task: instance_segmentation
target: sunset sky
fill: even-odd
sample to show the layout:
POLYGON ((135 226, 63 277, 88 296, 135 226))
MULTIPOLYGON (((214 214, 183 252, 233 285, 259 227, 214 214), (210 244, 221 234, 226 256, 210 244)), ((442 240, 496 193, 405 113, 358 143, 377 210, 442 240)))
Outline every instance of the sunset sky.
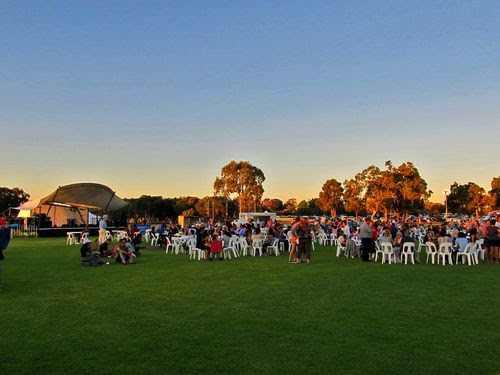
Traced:
POLYGON ((135 197, 145 194, 169 197, 192 195, 200 197, 213 194, 213 182, 223 165, 232 160, 248 160, 265 172, 265 197, 309 199, 317 196, 325 180, 332 178, 343 181, 371 164, 382 166, 387 159, 396 164, 412 160, 435 193, 431 200, 442 202, 451 183, 474 181, 489 191, 491 178, 500 175, 500 1, 73 1, 6 1, 0 2, 0 144, 3 156, 0 171, 0 186, 20 187, 37 198, 67 183, 93 181, 108 185, 122 197, 135 197))

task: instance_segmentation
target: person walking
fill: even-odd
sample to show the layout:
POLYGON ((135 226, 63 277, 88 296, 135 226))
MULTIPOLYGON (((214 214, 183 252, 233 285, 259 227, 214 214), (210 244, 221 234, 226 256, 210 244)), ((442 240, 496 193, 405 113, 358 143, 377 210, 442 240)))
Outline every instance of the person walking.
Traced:
POLYGON ((368 262, 370 261, 370 253, 372 253, 374 245, 373 240, 373 232, 370 226, 371 219, 368 216, 361 225, 359 231, 361 239, 362 260, 368 262))

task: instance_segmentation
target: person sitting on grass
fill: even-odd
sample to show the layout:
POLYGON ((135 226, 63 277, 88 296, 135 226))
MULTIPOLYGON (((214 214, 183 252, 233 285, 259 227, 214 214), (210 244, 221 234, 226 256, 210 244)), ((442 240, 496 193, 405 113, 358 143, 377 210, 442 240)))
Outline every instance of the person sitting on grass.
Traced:
POLYGON ((101 257, 106 257, 112 254, 112 249, 110 249, 111 241, 112 243, 111 238, 107 238, 106 241, 99 246, 99 252, 101 257))
POLYGON ((133 249, 128 246, 127 245, 126 238, 125 240, 124 238, 120 240, 118 246, 114 249, 116 249, 116 259, 117 263, 127 264, 131 264, 134 263, 134 254, 133 249))
POLYGON ((98 258, 93 252, 91 246, 91 241, 87 240, 85 240, 80 250, 81 258, 81 262, 82 266, 101 266, 109 264, 110 263, 105 263, 101 261, 100 262, 98 258))

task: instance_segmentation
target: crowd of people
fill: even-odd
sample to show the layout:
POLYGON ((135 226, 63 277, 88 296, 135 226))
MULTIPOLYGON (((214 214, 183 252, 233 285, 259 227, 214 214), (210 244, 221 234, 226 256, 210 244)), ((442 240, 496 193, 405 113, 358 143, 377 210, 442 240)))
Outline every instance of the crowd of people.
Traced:
MULTIPOLYGON (((420 237, 424 244, 431 241, 438 247, 445 242, 451 243, 453 248, 453 257, 456 261, 458 253, 464 252, 468 243, 475 243, 480 240, 486 252, 486 261, 500 263, 500 244, 499 240, 500 222, 493 218, 485 222, 481 222, 473 218, 463 221, 443 223, 439 225, 426 225, 410 221, 403 221, 393 220, 389 222, 375 221, 368 217, 357 221, 352 219, 348 220, 333 219, 319 224, 321 232, 328 234, 336 234, 339 245, 344 246, 347 240, 356 237, 361 239, 361 259, 367 262, 372 261, 375 250, 375 243, 392 243, 396 259, 400 259, 400 253, 404 243, 417 241, 420 237)), ((414 252, 415 259, 418 263, 418 252, 414 252)))
MULTIPOLYGON (((205 225, 199 225, 189 228, 183 228, 175 224, 168 225, 165 221, 152 231, 161 234, 159 246, 165 245, 166 237, 170 237, 177 235, 189 235, 196 239, 196 247, 205 251, 205 259, 210 260, 216 259, 224 260, 222 249, 228 246, 232 237, 245 238, 249 245, 256 241, 263 241, 263 255, 268 255, 267 249, 276 238, 279 243, 283 243, 282 247, 289 250, 288 261, 293 264, 304 263, 310 263, 313 244, 320 234, 335 235, 340 246, 344 246, 349 239, 358 238, 362 244, 359 249, 360 257, 364 262, 373 261, 375 250, 375 243, 381 244, 385 242, 391 243, 397 260, 401 260, 401 252, 404 242, 416 242, 420 236, 423 243, 432 242, 436 244, 438 248, 442 242, 452 242, 454 258, 456 259, 456 254, 464 251, 468 243, 482 240, 488 262, 500 262, 499 233, 500 222, 493 219, 487 222, 482 223, 472 218, 466 221, 443 223, 439 225, 426 225, 412 221, 392 220, 388 222, 381 220, 373 220, 369 217, 356 220, 352 218, 319 219, 311 220, 305 217, 297 217, 288 226, 272 220, 263 221, 251 220, 247 223, 228 222, 222 223, 215 223, 209 222, 205 225)), ((414 259, 419 262, 419 253, 414 251, 414 259)))

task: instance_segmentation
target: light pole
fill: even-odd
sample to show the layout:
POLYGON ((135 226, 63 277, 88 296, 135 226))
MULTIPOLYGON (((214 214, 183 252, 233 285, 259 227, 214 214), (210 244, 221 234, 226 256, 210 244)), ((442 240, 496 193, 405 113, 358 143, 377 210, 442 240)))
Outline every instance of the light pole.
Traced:
POLYGON ((448 214, 448 210, 447 201, 448 191, 446 190, 444 190, 445 198, 445 218, 447 218, 448 214))

